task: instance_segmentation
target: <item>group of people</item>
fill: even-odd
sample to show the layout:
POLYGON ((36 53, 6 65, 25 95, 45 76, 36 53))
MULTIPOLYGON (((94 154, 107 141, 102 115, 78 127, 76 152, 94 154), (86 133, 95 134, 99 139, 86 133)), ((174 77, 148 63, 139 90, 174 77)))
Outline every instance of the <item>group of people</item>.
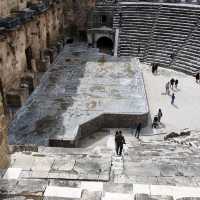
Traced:
POLYGON ((170 88, 173 90, 175 87, 177 89, 179 81, 177 80, 179 79, 176 79, 172 78, 171 80, 166 83, 165 87, 166 91, 166 94, 170 95, 170 88))
MULTIPOLYGON (((118 131, 116 131, 115 138, 115 142, 116 154, 119 156, 123 155, 122 154, 124 144, 126 144, 124 136, 122 135, 122 131, 120 130, 118 131)), ((142 127, 142 124, 141 122, 139 123, 138 124, 136 128, 135 136, 138 140, 139 138, 142 127)))
POLYGON ((157 115, 154 117, 152 125, 152 128, 157 128, 159 126, 161 119, 163 115, 162 110, 159 108, 157 115))
MULTIPOLYGON (((166 94, 170 95, 170 87, 173 91, 175 87, 177 89, 179 81, 177 80, 179 79, 176 79, 172 78, 171 80, 167 82, 165 86, 166 92, 166 94)), ((174 104, 175 99, 175 95, 176 94, 172 93, 171 98, 171 104, 174 104)))

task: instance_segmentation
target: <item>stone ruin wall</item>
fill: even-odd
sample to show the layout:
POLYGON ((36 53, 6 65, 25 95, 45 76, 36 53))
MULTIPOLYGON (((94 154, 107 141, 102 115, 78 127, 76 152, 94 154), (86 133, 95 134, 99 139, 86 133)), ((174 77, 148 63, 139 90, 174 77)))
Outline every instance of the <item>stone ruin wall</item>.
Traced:
POLYGON ((0 169, 4 169, 4 168, 8 167, 9 163, 9 151, 8 147, 7 132, 7 122, 4 112, 2 100, 1 95, 0 96, 0 169))
POLYGON ((37 72, 40 72, 40 67, 45 67, 41 65, 41 54, 47 47, 47 35, 48 33, 49 42, 52 46, 61 37, 63 28, 63 6, 62 2, 54 4, 45 12, 39 15, 35 16, 33 20, 19 27, 14 30, 3 32, 3 35, 0 35, 0 49, 4 49, 0 53, 0 70, 2 85, 3 85, 4 95, 8 94, 11 91, 22 95, 23 103, 28 96, 28 92, 25 92, 24 89, 20 88, 21 79, 27 76, 27 74, 32 76, 35 79, 37 79, 37 72), (33 70, 27 70, 27 61, 25 51, 28 47, 31 47, 32 53, 32 66, 33 70))
POLYGON ((79 37, 79 33, 82 32, 86 32, 88 24, 87 25, 88 17, 88 16, 92 9, 94 9, 96 4, 96 0, 64 0, 64 12, 65 16, 64 18, 65 24, 65 29, 67 34, 72 37, 73 36, 79 37))
POLYGON ((28 0, 0 0, 0 15, 1 17, 5 17, 11 14, 12 11, 21 10, 25 9, 27 7, 27 3, 29 2, 36 3, 37 3, 41 0, 30 0, 32 1, 28 0))

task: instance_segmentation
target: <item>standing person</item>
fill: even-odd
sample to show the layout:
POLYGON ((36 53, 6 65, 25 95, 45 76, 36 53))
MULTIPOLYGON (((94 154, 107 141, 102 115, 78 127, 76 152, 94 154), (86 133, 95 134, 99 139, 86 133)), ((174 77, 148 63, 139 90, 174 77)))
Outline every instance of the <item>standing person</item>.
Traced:
POLYGON ((135 134, 135 136, 138 140, 139 139, 140 133, 142 126, 142 124, 140 122, 137 126, 135 134))
POLYGON ((118 134, 115 139, 116 147, 116 151, 117 155, 121 156, 123 148, 123 145, 126 144, 125 141, 124 136, 123 136, 121 131, 119 131, 118 134))
POLYGON ((118 154, 117 151, 118 153, 117 146, 117 138, 119 134, 118 129, 115 134, 115 146, 116 154, 118 154))
POLYGON ((158 63, 156 63, 155 66, 155 71, 157 75, 158 73, 158 63))
POLYGON ((175 94, 173 92, 171 99, 171 103, 173 106, 175 98, 175 94))
POLYGON ((170 95, 170 82, 167 82, 165 86, 166 92, 166 94, 170 95))
POLYGON ((162 111, 160 108, 158 111, 158 116, 157 114, 158 118, 158 121, 159 123, 162 117, 163 116, 162 111))
POLYGON ((155 71, 155 63, 152 63, 152 72, 154 75, 155 71))
POLYGON ((198 72, 195 77, 196 77, 196 83, 199 83, 200 81, 200 73, 198 72))
POLYGON ((175 81, 173 77, 170 81, 170 86, 173 90, 173 88, 175 81))
POLYGON ((175 86, 176 90, 178 86, 178 82, 179 82, 177 78, 175 81, 175 86))

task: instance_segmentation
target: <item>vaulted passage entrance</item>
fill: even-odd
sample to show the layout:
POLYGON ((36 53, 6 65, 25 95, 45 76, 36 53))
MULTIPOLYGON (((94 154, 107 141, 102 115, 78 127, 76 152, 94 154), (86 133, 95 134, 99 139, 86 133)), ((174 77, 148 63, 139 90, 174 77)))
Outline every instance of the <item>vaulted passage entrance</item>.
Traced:
POLYGON ((102 37, 98 39, 97 42, 97 48, 101 49, 100 50, 100 52, 106 53, 108 54, 112 54, 113 48, 113 42, 110 38, 106 37, 102 37))

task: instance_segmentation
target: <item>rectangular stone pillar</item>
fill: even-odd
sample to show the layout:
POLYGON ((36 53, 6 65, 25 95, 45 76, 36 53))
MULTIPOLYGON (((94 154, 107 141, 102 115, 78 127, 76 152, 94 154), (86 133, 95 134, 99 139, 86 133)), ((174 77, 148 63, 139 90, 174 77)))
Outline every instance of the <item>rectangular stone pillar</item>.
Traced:
POLYGON ((117 57, 118 55, 117 56, 118 52, 117 54, 118 50, 119 34, 119 29, 116 29, 115 33, 115 37, 114 50, 114 56, 117 57))

